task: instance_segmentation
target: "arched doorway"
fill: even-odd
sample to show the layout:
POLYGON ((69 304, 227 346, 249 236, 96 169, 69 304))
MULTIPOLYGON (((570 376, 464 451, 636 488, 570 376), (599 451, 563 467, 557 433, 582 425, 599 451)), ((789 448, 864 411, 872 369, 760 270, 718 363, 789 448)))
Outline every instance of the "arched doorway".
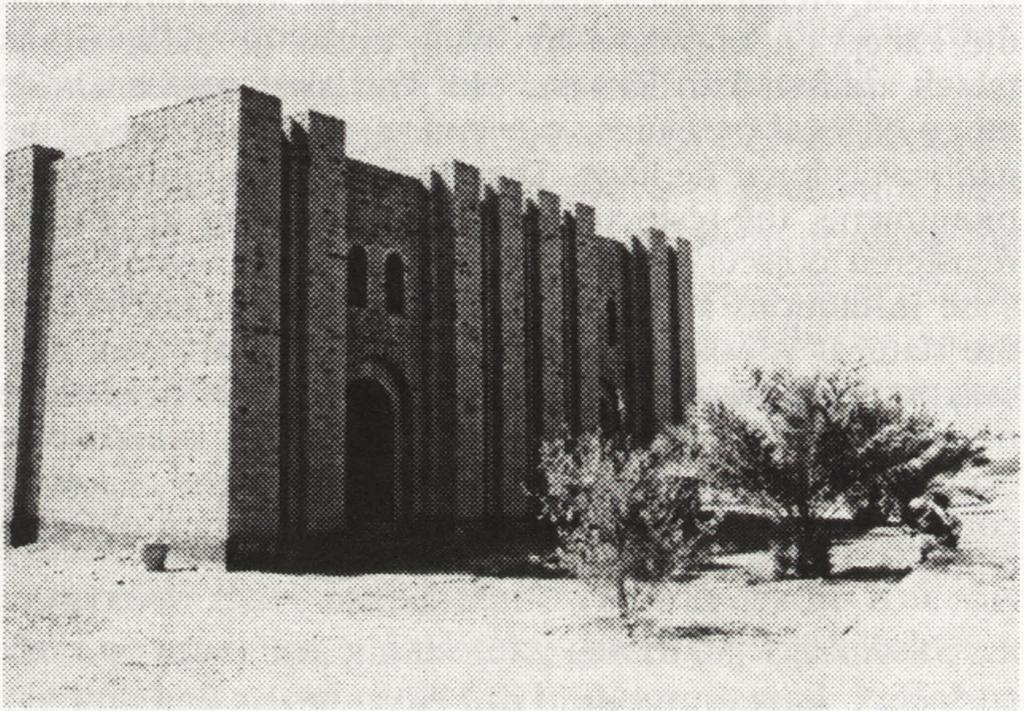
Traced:
POLYGON ((392 524, 396 520, 395 489, 397 456, 396 445, 396 413, 390 395, 385 387, 374 379, 360 378, 350 382, 347 388, 345 497, 346 524, 351 530, 364 531, 392 524))

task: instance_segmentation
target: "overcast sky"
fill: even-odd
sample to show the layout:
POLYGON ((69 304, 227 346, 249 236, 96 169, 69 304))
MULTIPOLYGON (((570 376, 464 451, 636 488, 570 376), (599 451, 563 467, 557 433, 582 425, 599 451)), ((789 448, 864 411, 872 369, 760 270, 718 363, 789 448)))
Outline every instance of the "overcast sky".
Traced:
POLYGON ((863 356, 878 384, 903 391, 967 427, 1016 428, 1019 407, 1020 139, 1020 9, 942 8, 562 8, 465 8, 133 7, 7 6, 6 148, 32 143, 50 144, 72 155, 120 142, 129 115, 243 83, 283 98, 286 112, 312 108, 348 121, 350 156, 418 175, 425 167, 454 157, 521 180, 527 192, 543 188, 597 207, 599 233, 622 238, 652 225, 694 242, 699 392, 706 397, 734 395, 734 372, 746 362, 816 367, 863 356))

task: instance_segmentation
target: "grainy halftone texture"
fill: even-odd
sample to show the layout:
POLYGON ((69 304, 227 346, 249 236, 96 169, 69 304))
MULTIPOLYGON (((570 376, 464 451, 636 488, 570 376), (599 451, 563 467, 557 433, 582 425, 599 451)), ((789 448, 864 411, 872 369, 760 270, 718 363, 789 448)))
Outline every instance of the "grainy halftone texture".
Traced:
POLYGON ((1014 707, 1017 701, 1020 123, 1019 10, 1007 8, 460 8, 34 5, 8 8, 5 282, 5 632, 4 684, 12 705, 544 706, 931 705, 1014 707), (960 540, 919 565, 915 530, 949 542, 913 517, 910 499, 942 489, 963 523, 960 540))

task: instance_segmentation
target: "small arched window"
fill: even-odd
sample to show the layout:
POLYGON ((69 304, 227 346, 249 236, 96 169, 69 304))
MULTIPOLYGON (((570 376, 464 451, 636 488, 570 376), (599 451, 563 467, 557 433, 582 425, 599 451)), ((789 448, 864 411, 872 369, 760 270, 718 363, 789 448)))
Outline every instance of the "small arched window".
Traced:
POLYGON ((404 266, 401 256, 396 253, 390 253, 387 258, 385 264, 385 285, 386 307, 388 312, 399 314, 404 312, 404 266))
POLYGON ((367 252, 361 245, 354 245, 349 250, 347 260, 347 302, 349 306, 363 307, 367 306, 367 252))
POLYGON ((606 330, 607 340, 609 345, 616 345, 618 341, 618 320, 617 305, 614 298, 609 298, 606 303, 606 330))

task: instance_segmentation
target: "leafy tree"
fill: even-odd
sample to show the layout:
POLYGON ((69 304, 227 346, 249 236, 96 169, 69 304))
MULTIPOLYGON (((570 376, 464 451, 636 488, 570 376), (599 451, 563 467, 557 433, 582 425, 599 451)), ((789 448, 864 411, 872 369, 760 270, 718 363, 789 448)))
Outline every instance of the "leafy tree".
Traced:
POLYGON ((705 421, 711 441, 707 450, 707 467, 720 482, 755 495, 780 523, 780 538, 774 543, 778 576, 793 573, 799 577, 823 577, 830 574, 828 530, 822 525, 838 500, 858 484, 856 467, 852 467, 854 446, 851 422, 855 414, 859 381, 852 369, 802 377, 783 370, 767 374, 759 370, 750 370, 750 387, 757 408, 757 416, 742 414, 720 402, 705 407, 705 421))
POLYGON ((755 369, 748 372, 757 415, 744 415, 719 402, 705 407, 705 421, 711 442, 706 453, 707 469, 719 480, 755 495, 779 519, 781 535, 776 545, 777 574, 819 578, 830 574, 830 539, 824 521, 846 503, 861 520, 877 523, 893 512, 908 516, 910 500, 923 493, 937 476, 957 469, 980 452, 973 441, 949 429, 937 430, 932 419, 921 411, 906 409, 898 395, 885 398, 866 388, 860 377, 861 367, 840 366, 836 370, 810 375, 796 375, 784 370, 767 373, 755 369))
POLYGON ((661 435, 648 448, 613 447, 595 435, 582 436, 574 446, 563 438, 543 444, 540 468, 546 481, 546 493, 539 496, 543 516, 554 524, 559 538, 559 561, 575 575, 588 580, 612 596, 628 634, 632 636, 641 614, 653 604, 665 583, 693 567, 713 538, 716 522, 700 512, 698 467, 691 436, 661 435))
POLYGON ((865 480, 865 488, 873 492, 877 492, 878 502, 872 500, 867 503, 869 513, 864 515, 863 498, 854 497, 850 505, 861 519, 875 521, 896 519, 904 524, 912 524, 914 516, 910 506, 912 500, 923 495, 946 476, 959 470, 967 463, 982 455, 985 449, 979 442, 981 436, 970 437, 949 427, 939 429, 930 425, 903 457, 893 457, 897 462, 888 468, 868 472, 868 476, 865 480), (918 452, 911 457, 909 451, 918 452))
POLYGON ((981 455, 985 448, 978 444, 984 433, 972 438, 949 427, 939 428, 932 417, 921 408, 908 409, 898 394, 885 398, 860 390, 861 399, 853 407, 850 420, 851 438, 855 448, 850 466, 856 468, 857 483, 844 496, 856 519, 866 525, 880 525, 895 518, 905 524, 911 523, 910 502, 928 491, 943 476, 960 470, 963 465, 981 455))
POLYGON ((846 491, 845 498, 854 514, 854 518, 863 528, 883 524, 889 520, 892 500, 891 475, 899 468, 923 455, 933 443, 932 422, 922 411, 909 411, 897 394, 884 399, 876 393, 862 393, 859 401, 852 407, 850 421, 851 437, 855 450, 849 466, 856 467, 857 484, 846 491))

